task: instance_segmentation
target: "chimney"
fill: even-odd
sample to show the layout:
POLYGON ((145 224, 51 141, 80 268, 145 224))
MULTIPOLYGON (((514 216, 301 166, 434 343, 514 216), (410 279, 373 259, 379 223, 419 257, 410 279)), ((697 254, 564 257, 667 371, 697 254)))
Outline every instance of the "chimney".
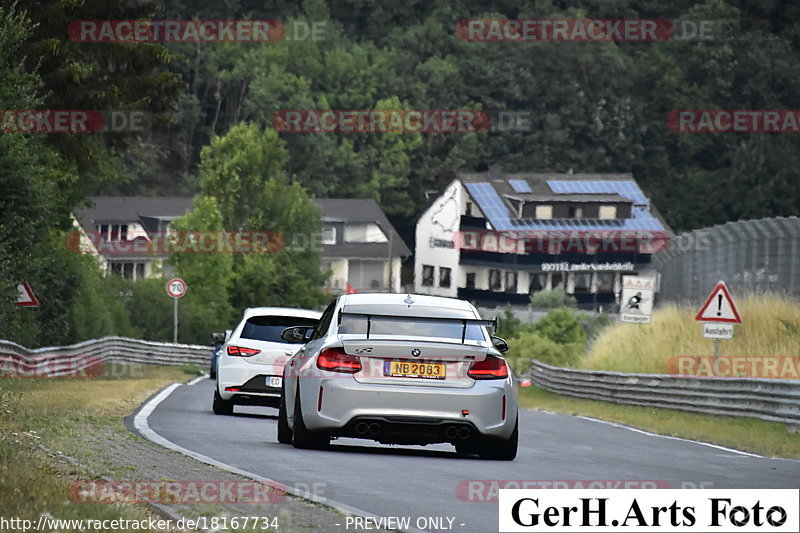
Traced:
POLYGON ((491 164, 488 169, 488 175, 489 179, 494 180, 499 180, 503 178, 502 166, 498 164, 491 164))

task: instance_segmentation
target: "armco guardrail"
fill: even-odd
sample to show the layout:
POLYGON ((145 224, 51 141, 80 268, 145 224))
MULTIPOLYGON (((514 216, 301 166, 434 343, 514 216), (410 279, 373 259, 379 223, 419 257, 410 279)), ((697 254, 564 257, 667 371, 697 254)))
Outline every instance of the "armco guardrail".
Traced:
POLYGON ((0 340, 0 374, 11 375, 59 377, 79 374, 94 375, 92 369, 96 370, 106 363, 172 365, 195 364, 204 366, 210 361, 211 347, 207 346, 165 343, 110 336, 81 342, 70 346, 29 349, 10 341, 0 340))
POLYGON ((625 404, 661 407, 709 414, 754 417, 759 419, 786 423, 794 430, 800 429, 800 381, 755 378, 689 377, 654 374, 634 374, 602 371, 570 369, 551 366, 533 359, 531 366, 531 380, 533 384, 549 391, 564 395, 625 404))

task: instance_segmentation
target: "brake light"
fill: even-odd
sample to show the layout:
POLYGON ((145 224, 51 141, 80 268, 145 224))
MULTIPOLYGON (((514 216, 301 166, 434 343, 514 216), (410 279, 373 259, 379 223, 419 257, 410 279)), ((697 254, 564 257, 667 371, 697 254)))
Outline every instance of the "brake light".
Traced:
POLYGON ((346 354, 342 348, 329 348, 322 351, 317 358, 317 367, 323 370, 332 372, 353 373, 359 372, 362 368, 359 357, 346 354))
POLYGON ((250 348, 235 346, 227 346, 227 354, 230 356, 234 356, 249 357, 260 353, 260 350, 250 348))
POLYGON ((467 373, 468 376, 476 380, 491 379, 504 379, 508 377, 508 368, 505 361, 502 359, 488 354, 484 360, 472 363, 467 373))

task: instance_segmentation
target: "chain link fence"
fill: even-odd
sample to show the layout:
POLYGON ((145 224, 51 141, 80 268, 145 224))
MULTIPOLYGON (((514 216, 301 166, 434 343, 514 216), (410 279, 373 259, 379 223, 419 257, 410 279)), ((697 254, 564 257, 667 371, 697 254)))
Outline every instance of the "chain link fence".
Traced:
POLYGON ((735 295, 770 293, 782 294, 800 301, 800 217, 788 217, 734 222, 693 231, 673 237, 668 248, 653 256, 653 264, 662 276, 658 300, 680 303, 700 304, 719 280, 724 280, 735 295))

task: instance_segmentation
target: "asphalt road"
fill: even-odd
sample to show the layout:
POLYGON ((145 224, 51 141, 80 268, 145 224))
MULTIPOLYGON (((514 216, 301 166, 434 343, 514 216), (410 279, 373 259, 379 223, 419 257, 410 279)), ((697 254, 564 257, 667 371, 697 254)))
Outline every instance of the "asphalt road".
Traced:
POLYGON ((698 443, 661 437, 592 420, 535 411, 520 412, 520 450, 514 462, 500 462, 458 457, 450 445, 419 447, 381 446, 368 441, 346 439, 336 440, 329 451, 298 450, 276 442, 276 408, 237 407, 235 416, 215 416, 211 410, 213 382, 205 379, 193 385, 181 385, 148 416, 151 430, 175 444, 236 467, 316 494, 383 517, 410 517, 411 528, 473 532, 497 531, 497 502, 480 500, 491 498, 492 483, 468 483, 477 480, 633 480, 657 482, 659 487, 732 489, 751 488, 798 488, 800 484, 800 461, 759 458, 698 443), (427 517, 442 517, 438 521, 427 521, 427 517))

